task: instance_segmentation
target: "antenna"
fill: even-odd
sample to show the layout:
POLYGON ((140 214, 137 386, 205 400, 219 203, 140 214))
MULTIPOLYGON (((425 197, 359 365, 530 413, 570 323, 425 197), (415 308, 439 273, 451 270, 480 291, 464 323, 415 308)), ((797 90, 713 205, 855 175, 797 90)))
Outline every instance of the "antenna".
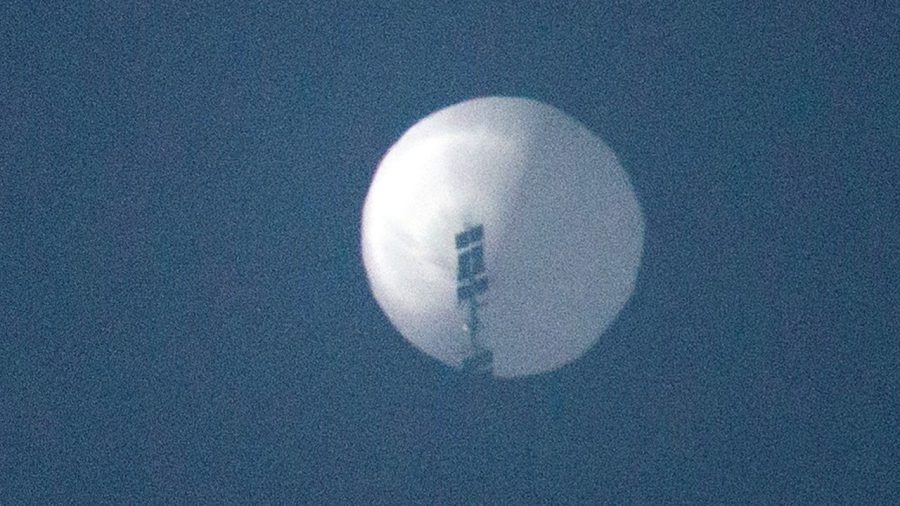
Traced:
POLYGON ((467 317, 464 329, 468 332, 473 350, 473 354, 463 361, 463 369, 476 373, 488 373, 492 371, 493 353, 481 341, 479 336, 481 325, 478 315, 479 297, 486 292, 488 285, 484 262, 483 243, 484 230, 483 225, 476 225, 467 228, 455 236, 455 242, 458 255, 457 296, 459 303, 467 307, 467 317))

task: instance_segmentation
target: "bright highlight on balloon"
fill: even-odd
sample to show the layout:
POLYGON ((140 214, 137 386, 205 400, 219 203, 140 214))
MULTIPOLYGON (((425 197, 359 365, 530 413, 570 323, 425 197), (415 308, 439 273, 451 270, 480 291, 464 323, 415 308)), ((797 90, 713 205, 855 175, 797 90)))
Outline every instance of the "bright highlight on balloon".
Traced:
POLYGON ((419 121, 391 147, 376 171, 364 205, 362 219, 362 255, 373 294, 386 315, 407 340, 427 354, 453 367, 490 372, 501 378, 548 372, 576 359, 592 347, 629 299, 635 284, 643 243, 643 216, 626 174, 607 144, 574 119, 549 105, 521 98, 490 97, 467 101, 441 110, 419 121))

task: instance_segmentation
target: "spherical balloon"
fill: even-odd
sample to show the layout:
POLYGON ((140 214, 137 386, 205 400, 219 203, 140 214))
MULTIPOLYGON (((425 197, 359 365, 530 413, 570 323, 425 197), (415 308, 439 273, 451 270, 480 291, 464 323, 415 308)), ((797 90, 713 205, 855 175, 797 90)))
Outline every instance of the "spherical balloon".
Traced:
POLYGON ((492 353, 491 371, 497 377, 512 377, 548 372, 576 359, 590 349, 615 318, 633 292, 642 250, 644 225, 641 211, 627 176, 610 147, 580 123, 554 107, 529 99, 492 97, 466 101, 431 114, 414 125, 390 148, 376 171, 363 207, 361 235, 362 257, 374 297, 393 324, 407 340, 427 354, 451 366, 460 367, 483 347, 492 353))

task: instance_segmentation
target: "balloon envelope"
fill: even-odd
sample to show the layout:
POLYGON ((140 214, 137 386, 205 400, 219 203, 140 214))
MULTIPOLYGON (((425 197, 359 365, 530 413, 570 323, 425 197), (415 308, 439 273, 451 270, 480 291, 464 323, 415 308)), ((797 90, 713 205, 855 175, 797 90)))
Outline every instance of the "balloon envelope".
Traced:
POLYGON ((435 112, 410 128, 386 154, 375 174, 362 211, 362 256, 373 294, 386 315, 407 340, 427 354, 451 366, 460 366, 475 350, 465 327, 467 308, 457 300, 457 252, 454 237, 471 225, 483 225, 484 266, 489 284, 477 312, 483 326, 479 339, 493 352, 493 374, 504 378, 551 371, 585 354, 612 322, 632 293, 640 261, 643 239, 643 218, 628 178, 609 146, 577 121, 549 105, 522 98, 489 97, 467 101, 435 112))

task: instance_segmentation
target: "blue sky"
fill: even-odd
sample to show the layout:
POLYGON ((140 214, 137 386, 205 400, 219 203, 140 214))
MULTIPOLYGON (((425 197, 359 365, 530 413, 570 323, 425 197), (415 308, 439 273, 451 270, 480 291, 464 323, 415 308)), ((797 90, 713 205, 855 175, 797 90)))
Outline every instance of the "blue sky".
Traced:
POLYGON ((898 9, 850 2, 824 7, 591 2, 587 3, 464 2, 319 2, 286 7, 223 2, 182 3, 88 2, 38 6, 13 2, 0 8, 0 382, 0 503, 64 502, 523 503, 896 503, 898 499, 898 255, 898 9), (441 107, 484 94, 523 96, 547 102, 577 118, 609 143, 629 173, 647 220, 644 259, 633 299, 589 355, 557 372, 517 381, 481 381, 461 376, 408 346, 371 299, 359 253, 359 217, 368 184, 382 153, 415 121, 441 107))

